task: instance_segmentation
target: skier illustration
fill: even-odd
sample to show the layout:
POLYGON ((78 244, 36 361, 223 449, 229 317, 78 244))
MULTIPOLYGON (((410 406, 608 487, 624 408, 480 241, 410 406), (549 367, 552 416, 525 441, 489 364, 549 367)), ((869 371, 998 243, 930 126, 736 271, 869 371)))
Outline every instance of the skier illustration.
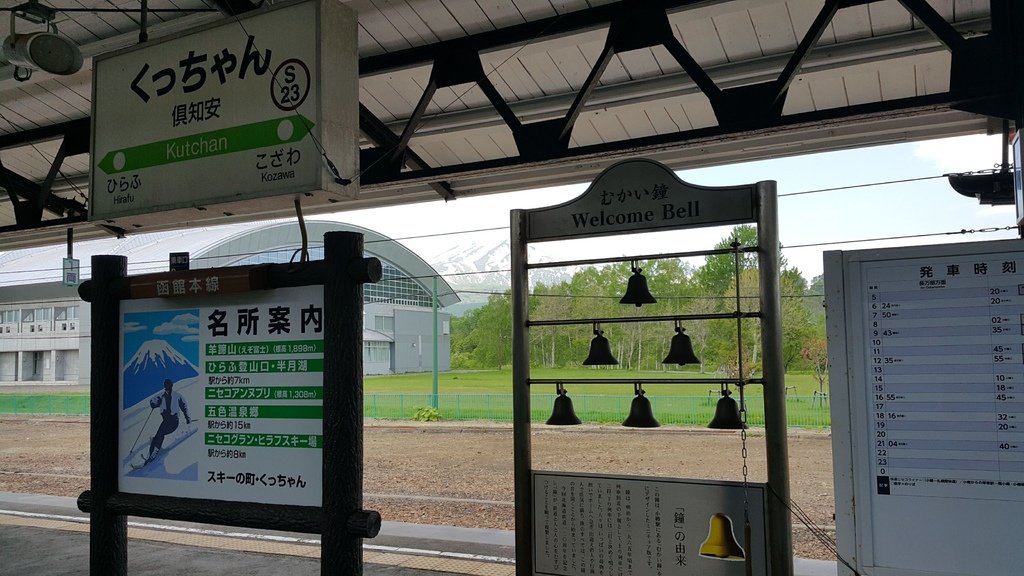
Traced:
POLYGON ((189 415, 187 404, 181 394, 173 391, 173 382, 169 379, 164 379, 164 391, 151 399, 149 403, 152 409, 161 408, 162 421, 156 433, 152 438, 149 448, 149 454, 144 463, 149 463, 158 455, 162 447, 165 436, 175 431, 179 425, 179 412, 185 415, 186 425, 191 424, 192 420, 189 415))

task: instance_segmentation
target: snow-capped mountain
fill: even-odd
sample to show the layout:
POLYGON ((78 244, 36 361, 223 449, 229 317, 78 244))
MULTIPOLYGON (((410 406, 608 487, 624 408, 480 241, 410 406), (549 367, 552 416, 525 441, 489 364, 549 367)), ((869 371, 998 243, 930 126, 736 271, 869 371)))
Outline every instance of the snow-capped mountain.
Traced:
MULTIPOLYGON (((497 242, 489 243, 471 242, 452 247, 430 258, 430 262, 455 289, 502 291, 510 289, 511 255, 509 241, 505 239, 497 242)), ((530 271, 530 286, 540 283, 550 285, 571 279, 572 272, 565 269, 542 269, 530 271)), ((554 260, 538 252, 537 248, 532 245, 528 247, 529 262, 549 262, 554 260)))
POLYGON ((164 340, 154 339, 143 343, 123 369, 124 385, 124 407, 131 406, 146 396, 157 393, 162 389, 164 380, 169 379, 173 382, 197 376, 200 370, 164 340))

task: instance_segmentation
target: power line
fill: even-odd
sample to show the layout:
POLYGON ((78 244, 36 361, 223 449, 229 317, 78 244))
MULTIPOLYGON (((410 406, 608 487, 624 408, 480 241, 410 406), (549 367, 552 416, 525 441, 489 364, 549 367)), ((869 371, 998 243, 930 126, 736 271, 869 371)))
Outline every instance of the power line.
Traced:
POLYGON ((885 186, 890 185, 924 181, 943 178, 948 178, 948 174, 927 176, 903 179, 872 183, 865 183, 835 187, 825 188, 778 194, 779 198, 786 197, 813 194, 854 189, 877 186, 885 186))
MULTIPOLYGON (((992 227, 910 235, 879 237, 833 241, 786 246, 781 247, 783 251, 793 249, 873 242, 922 238, 955 235, 980 234, 1016 230, 1013 225, 1003 227, 992 227)), ((444 273, 414 276, 407 276, 406 279, 427 279, 436 276, 444 278, 466 276, 474 276, 511 273, 511 269, 494 269, 490 270, 444 273)), ((0 271, 0 278, 4 275, 43 273, 63 270, 55 267, 13 271, 0 271)), ((137 271, 144 272, 148 271, 146 265, 161 266, 166 262, 162 260, 132 262, 137 271)), ((197 260, 242 257, 261 254, 261 252, 244 253, 195 258, 197 260)), ((42 277, 28 277, 26 281, 46 279, 42 277)), ((443 234, 448 235, 473 232, 452 232, 443 234)), ((89 270, 92 266, 84 265, 82 271, 89 270)), ((490 231, 494 229, 479 229, 478 231, 490 231)))

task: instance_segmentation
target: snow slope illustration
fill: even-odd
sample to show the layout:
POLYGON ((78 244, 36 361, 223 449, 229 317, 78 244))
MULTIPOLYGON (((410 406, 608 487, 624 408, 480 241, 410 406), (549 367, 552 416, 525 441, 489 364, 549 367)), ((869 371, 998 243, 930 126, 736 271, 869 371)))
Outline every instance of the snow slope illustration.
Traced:
MULTIPOLYGON (((151 409, 149 402, 151 396, 146 396, 122 413, 120 438, 122 448, 121 469, 125 476, 195 481, 198 477, 197 455, 203 447, 195 442, 202 442, 202 434, 198 434, 199 422, 195 420, 190 424, 186 423, 184 413, 179 413, 179 427, 164 438, 162 450, 150 461, 146 462, 149 452, 149 446, 161 423, 160 409, 151 409)), ((197 377, 177 381, 173 390, 180 394, 189 408, 189 414, 194 419, 202 417, 202 390, 197 377)))
POLYGON ((152 339, 144 342, 125 366, 123 371, 124 387, 123 408, 126 409, 142 400, 157 394, 162 390, 164 380, 168 379, 176 383, 181 380, 198 376, 199 369, 170 345, 165 339, 152 339))

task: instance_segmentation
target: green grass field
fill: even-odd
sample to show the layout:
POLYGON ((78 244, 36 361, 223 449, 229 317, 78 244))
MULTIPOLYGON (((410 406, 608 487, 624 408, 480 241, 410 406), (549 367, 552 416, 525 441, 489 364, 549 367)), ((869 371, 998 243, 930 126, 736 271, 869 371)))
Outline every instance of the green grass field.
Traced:
MULTIPOLYGON (((438 375, 438 411, 443 420, 471 420, 475 419, 511 421, 511 370, 450 372, 438 375)), ((432 378, 429 373, 369 376, 364 379, 365 413, 368 417, 410 419, 418 407, 432 406, 432 378)), ((644 385, 656 417, 664 424, 704 425, 712 419, 719 395, 717 385, 702 383, 686 384, 644 385)), ((567 382, 566 387, 579 417, 585 421, 604 423, 621 422, 628 413, 633 394, 632 385, 586 385, 567 382)), ((806 427, 828 427, 830 422, 829 404, 816 394, 819 385, 812 374, 793 373, 786 376, 787 414, 790 425, 806 427)), ((721 375, 682 371, 630 372, 619 370, 581 368, 577 369, 531 369, 531 377, 539 379, 638 378, 721 377, 721 375)), ((551 384, 532 389, 531 411, 534 422, 544 422, 550 414, 555 390, 551 384)), ((763 425, 762 385, 750 385, 747 390, 749 419, 751 425, 763 425)))
MULTIPOLYGON (((512 418, 511 370, 448 372, 439 375, 437 409, 442 420, 488 420, 510 422, 512 418)), ((433 406, 431 373, 381 376, 369 376, 364 379, 364 416, 371 418, 411 420, 418 408, 433 406)), ((645 385, 646 395, 651 401, 655 417, 663 424, 704 426, 712 419, 719 396, 717 385, 702 383, 645 385)), ((566 386, 577 414, 585 423, 620 423, 628 413, 633 397, 632 385, 586 385, 567 382, 566 386)), ((56 391, 45 394, 19 394, 12 388, 0 391, 0 414, 43 414, 85 416, 89 414, 89 394, 56 391)), ((791 426, 820 428, 830 426, 829 402, 815 394, 818 385, 811 374, 791 374, 786 377, 787 397, 787 418, 791 426)), ((530 370, 533 378, 573 380, 587 378, 665 378, 685 376, 697 377, 696 373, 678 371, 641 373, 602 369, 543 370, 530 370)), ((532 392, 531 412, 534 423, 543 423, 550 414, 555 392, 554 385, 538 385, 532 392)), ((750 385, 747 391, 748 421, 753 426, 763 425, 763 393, 761 385, 750 385)))

